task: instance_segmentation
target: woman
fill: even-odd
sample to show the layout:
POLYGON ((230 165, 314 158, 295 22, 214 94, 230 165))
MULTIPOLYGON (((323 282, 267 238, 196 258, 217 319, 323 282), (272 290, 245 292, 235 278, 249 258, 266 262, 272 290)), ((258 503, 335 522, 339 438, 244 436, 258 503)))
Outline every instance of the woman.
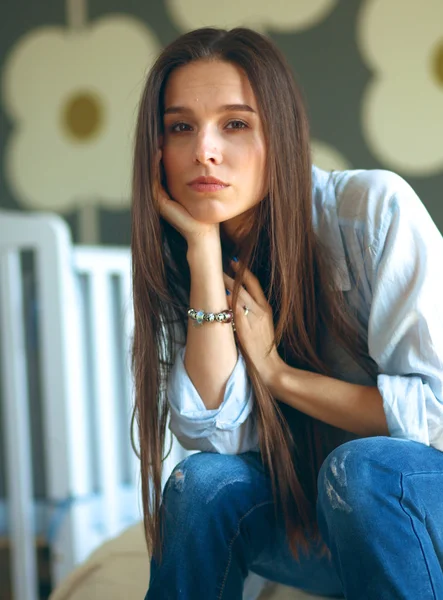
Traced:
POLYGON ((268 39, 244 27, 228 31, 206 28, 183 35, 163 51, 148 76, 139 110, 134 158, 132 259, 135 320, 133 356, 146 540, 152 555, 150 584, 146 599, 239 599, 248 573, 327 596, 356 599, 443 598, 443 530, 441 489, 443 485, 443 328, 440 308, 442 237, 421 202, 403 179, 391 172, 359 170, 327 173, 311 165, 308 125, 302 100, 284 57, 268 39), (161 494, 161 470, 168 414, 172 431, 186 448, 200 450, 177 466, 161 494))

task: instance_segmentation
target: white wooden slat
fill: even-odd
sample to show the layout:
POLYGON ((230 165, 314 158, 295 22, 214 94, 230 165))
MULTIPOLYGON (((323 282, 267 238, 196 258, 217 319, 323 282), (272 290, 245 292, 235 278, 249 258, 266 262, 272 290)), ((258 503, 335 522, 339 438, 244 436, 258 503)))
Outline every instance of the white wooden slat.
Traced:
POLYGON ((115 376, 115 347, 112 335, 113 330, 112 323, 113 314, 111 302, 112 291, 109 276, 97 271, 90 277, 90 305, 91 315, 90 319, 91 329, 92 356, 94 379, 93 384, 94 390, 96 417, 98 457, 99 463, 99 481, 100 489, 103 494, 103 501, 105 524, 105 533, 110 536, 115 535, 120 531, 118 501, 118 489, 120 482, 121 466, 118 452, 119 446, 118 428, 116 423, 117 411, 117 405, 115 376))
POLYGON ((23 295, 19 253, 15 251, 0 252, 0 279, 2 283, 0 287, 0 328, 2 359, 2 373, 4 405, 4 437, 6 444, 6 463, 8 507, 11 540, 12 584, 13 592, 15 600, 38 600, 38 586, 33 517, 33 501, 28 393, 27 382, 25 336, 23 321, 23 295))
POLYGON ((76 290, 68 248, 62 247, 57 243, 56 237, 47 235, 47 243, 38 247, 36 264, 37 268, 38 296, 40 308, 39 318, 43 363, 46 432, 49 440, 47 460, 53 472, 60 475, 52 480, 50 493, 53 498, 63 498, 71 492, 80 497, 90 492, 91 477, 87 467, 90 450, 86 432, 85 379, 82 361, 83 334, 80 323, 79 294, 76 290), (61 475, 68 463, 71 470, 69 474, 61 475))
MULTIPOLYGON (((36 260, 38 301, 40 306, 39 321, 39 331, 42 377, 43 421, 45 440, 45 455, 48 496, 54 500, 64 500, 70 497, 77 499, 89 495, 91 490, 91 474, 89 464, 90 449, 86 427, 87 421, 85 376, 81 359, 82 340, 78 304, 79 296, 75 284, 72 265, 72 247, 69 230, 63 220, 57 218, 41 222, 35 234, 37 251, 36 260)), ((73 566, 84 560, 91 550, 91 537, 88 531, 88 505, 75 500, 73 505, 64 517, 56 537, 52 542, 52 575, 54 583, 58 583, 68 575, 73 566)))

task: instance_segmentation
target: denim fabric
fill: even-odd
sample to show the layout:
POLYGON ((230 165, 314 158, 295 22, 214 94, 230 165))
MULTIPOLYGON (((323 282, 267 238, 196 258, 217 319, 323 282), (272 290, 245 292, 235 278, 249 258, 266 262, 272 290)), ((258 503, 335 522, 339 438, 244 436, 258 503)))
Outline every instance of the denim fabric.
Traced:
POLYGON ((145 600, 241 600, 245 577, 252 572, 268 579, 321 595, 358 600, 442 600, 443 593, 443 453, 418 442, 382 437, 352 440, 336 448, 327 458, 320 471, 317 513, 321 533, 332 553, 332 560, 320 557, 313 543, 308 554, 301 553, 298 563, 290 553, 282 521, 275 519, 270 483, 258 452, 229 455, 205 452, 193 454, 176 466, 164 489, 162 519, 165 530, 163 561, 160 565, 152 558, 150 585, 145 600))
MULTIPOLYGON (((443 293, 441 266, 443 254, 443 238, 421 201, 406 181, 394 173, 383 170, 355 170, 327 172, 314 166, 312 195, 314 231, 335 259, 336 268, 333 274, 336 287, 342 290, 350 309, 358 318, 362 338, 367 344, 368 352, 378 369, 376 377, 371 377, 329 336, 324 341, 328 362, 336 378, 352 383, 377 386, 381 395, 390 435, 395 438, 414 440, 443 451, 443 313, 440 306, 443 293)), ((241 354, 227 383, 223 402, 218 409, 208 411, 185 370, 183 360, 186 348, 182 346, 175 349, 175 360, 168 384, 168 399, 171 410, 170 428, 186 449, 234 454, 258 449, 258 439, 253 417, 253 394, 241 354)))

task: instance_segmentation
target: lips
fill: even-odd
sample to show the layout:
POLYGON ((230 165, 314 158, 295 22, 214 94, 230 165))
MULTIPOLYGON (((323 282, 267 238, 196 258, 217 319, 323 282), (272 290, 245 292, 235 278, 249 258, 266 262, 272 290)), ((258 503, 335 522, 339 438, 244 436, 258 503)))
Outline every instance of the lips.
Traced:
POLYGON ((195 179, 188 184, 194 191, 203 192, 208 192, 221 191, 230 185, 216 178, 212 177, 206 177, 202 176, 195 179))

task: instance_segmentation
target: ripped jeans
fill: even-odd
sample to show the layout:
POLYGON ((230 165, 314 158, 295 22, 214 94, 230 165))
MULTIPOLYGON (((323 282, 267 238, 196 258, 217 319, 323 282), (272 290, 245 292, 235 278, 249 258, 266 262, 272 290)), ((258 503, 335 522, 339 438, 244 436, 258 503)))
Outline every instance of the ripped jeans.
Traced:
POLYGON ((151 559, 150 585, 145 600, 241 600, 246 577, 252 572, 265 578, 326 597, 343 597, 353 600, 443 600, 443 453, 419 443, 386 437, 373 437, 350 441, 335 449, 326 459, 320 471, 317 513, 320 531, 332 554, 332 562, 326 557, 320 559, 313 544, 309 555, 300 552, 300 562, 294 559, 287 544, 283 523, 275 521, 271 488, 258 452, 249 452, 238 455, 207 453, 193 454, 176 466, 163 491, 165 537, 161 566, 151 559))

